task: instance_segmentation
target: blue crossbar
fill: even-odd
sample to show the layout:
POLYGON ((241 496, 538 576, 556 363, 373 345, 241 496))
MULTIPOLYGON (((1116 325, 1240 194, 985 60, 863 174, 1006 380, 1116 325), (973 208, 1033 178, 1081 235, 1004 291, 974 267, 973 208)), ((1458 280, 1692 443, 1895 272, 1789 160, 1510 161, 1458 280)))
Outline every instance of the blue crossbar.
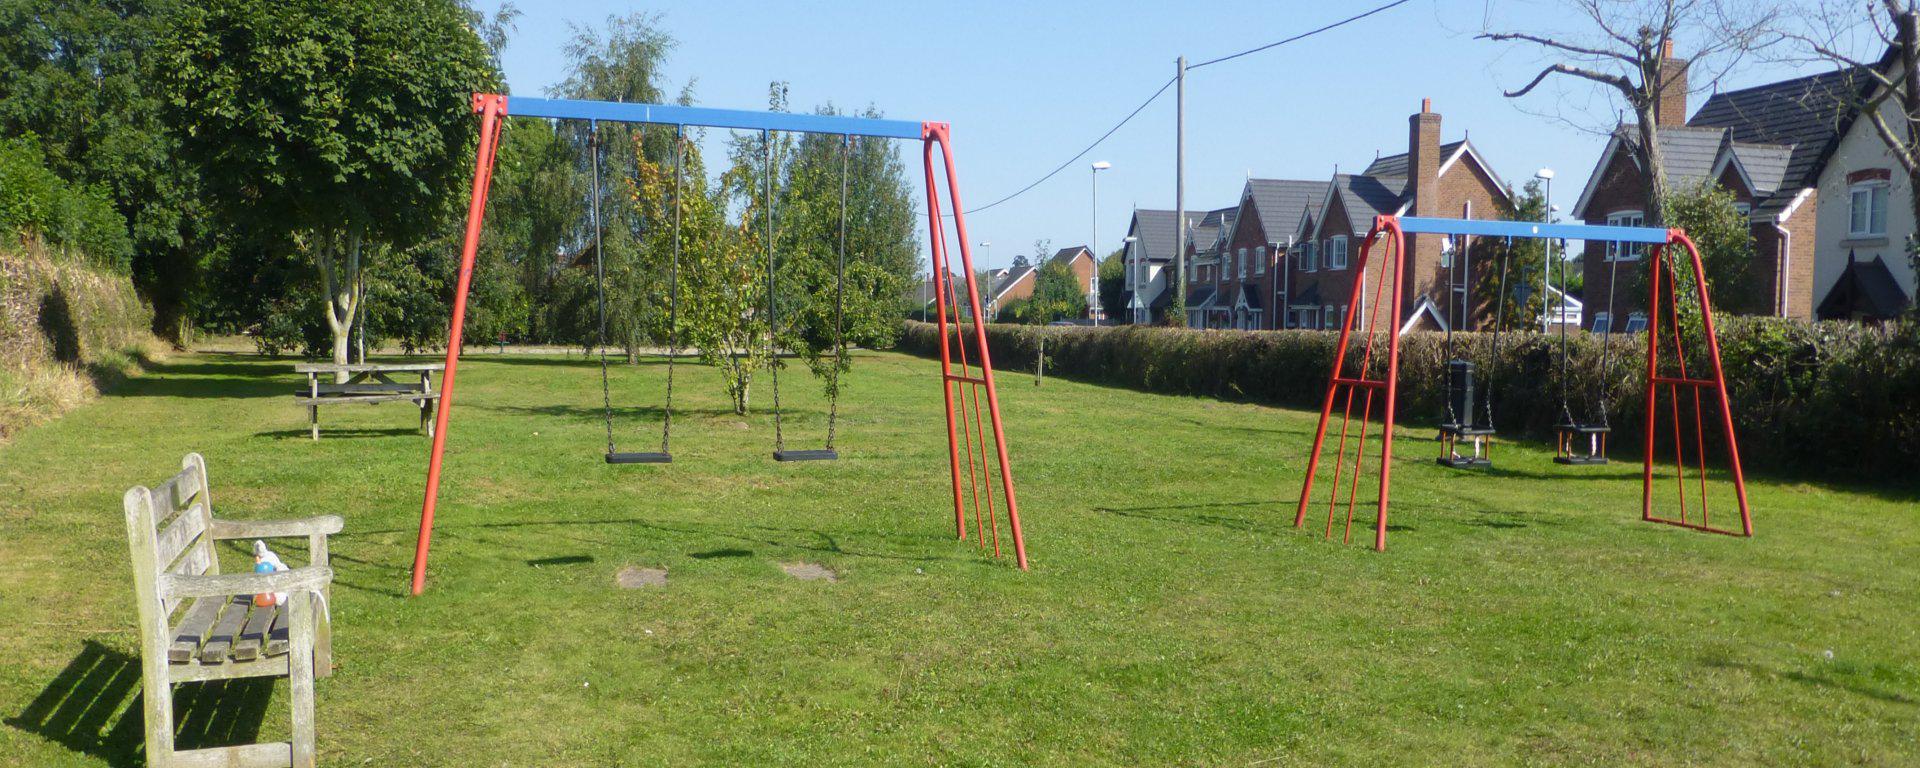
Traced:
POLYGON ((509 96, 507 114, 513 116, 708 127, 816 133, 918 140, 924 137, 920 122, 841 116, 720 109, 686 106, 509 96))
POLYGON ((1668 231, 1661 228, 1572 224, 1553 224, 1521 221, 1456 219, 1424 217, 1403 217, 1398 219, 1402 232, 1522 238, 1566 239, 1580 240, 1662 244, 1669 240, 1668 231))

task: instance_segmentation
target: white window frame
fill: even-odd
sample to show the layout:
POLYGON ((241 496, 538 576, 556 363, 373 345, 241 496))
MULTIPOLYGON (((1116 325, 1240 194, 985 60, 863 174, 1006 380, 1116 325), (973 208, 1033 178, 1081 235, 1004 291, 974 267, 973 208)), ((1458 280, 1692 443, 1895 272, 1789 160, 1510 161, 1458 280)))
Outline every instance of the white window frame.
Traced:
POLYGON ((1744 217, 1751 215, 1751 204, 1744 202, 1736 202, 1733 206, 1737 213, 1744 217))
POLYGON ((1247 275, 1247 249, 1243 247, 1238 249, 1235 256, 1237 265, 1237 279, 1244 279, 1247 275))
POLYGON ((1267 258, 1267 250, 1265 246, 1258 246, 1254 248, 1254 266, 1256 275, 1264 275, 1267 258))
POLYGON ((1600 311, 1595 313, 1594 320, 1590 332, 1599 335, 1605 335, 1610 333, 1611 329, 1611 312, 1600 311))
POLYGON ((1648 328, 1647 315, 1642 312, 1633 312, 1629 314, 1622 332, 1629 334, 1643 332, 1648 328))
POLYGON ((1327 252, 1326 265, 1329 270, 1345 270, 1348 266, 1348 236, 1341 235, 1330 237, 1327 242, 1327 252))
POLYGON ((1854 184, 1849 187, 1849 222, 1848 233, 1851 238, 1885 237, 1888 202, 1890 195, 1890 184, 1884 180, 1873 180, 1854 184), (1858 206, 1863 193, 1867 196, 1866 224, 1864 229, 1856 226, 1861 213, 1858 206), (1878 220, 1874 220, 1877 212, 1878 220))
POLYGON ((1322 312, 1322 328, 1329 330, 1338 329, 1336 309, 1333 305, 1323 305, 1322 312))
POLYGON ((1318 243, 1311 241, 1305 244, 1301 271, 1310 273, 1318 271, 1318 258, 1319 252, 1318 243))
MULTIPOLYGON (((1644 255, 1645 249, 1643 244, 1632 244, 1610 241, 1605 244, 1605 261, 1639 261, 1644 255)), ((1607 215, 1606 222, 1607 226, 1644 226, 1645 215, 1643 211, 1632 210, 1628 211, 1617 211, 1607 215)))

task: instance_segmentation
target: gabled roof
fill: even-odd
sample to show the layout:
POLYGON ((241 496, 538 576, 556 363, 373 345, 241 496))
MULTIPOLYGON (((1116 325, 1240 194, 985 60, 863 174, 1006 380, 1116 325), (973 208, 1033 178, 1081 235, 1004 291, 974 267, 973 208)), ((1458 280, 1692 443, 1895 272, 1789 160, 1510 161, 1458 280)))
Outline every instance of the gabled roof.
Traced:
MULTIPOLYGON (((1363 233, 1370 227, 1374 216, 1397 213, 1406 200, 1408 184, 1405 178, 1386 178, 1349 174, 1336 174, 1329 189, 1327 202, 1322 205, 1322 211, 1337 195, 1346 213, 1349 225, 1357 233, 1363 233)), ((1324 227, 1325 221, 1323 217, 1317 224, 1324 227)))
POLYGON ((1296 234, 1303 212, 1315 213, 1326 198, 1331 183, 1324 181, 1270 179, 1248 179, 1241 196, 1243 202, 1250 198, 1260 224, 1269 242, 1282 243, 1282 237, 1296 234))
POLYGON ((1087 246, 1082 245, 1059 249, 1050 257, 1049 261, 1069 264, 1083 253, 1092 258, 1091 250, 1087 246))
POLYGON ((1852 252, 1848 252, 1848 264, 1818 308, 1818 316, 1824 318, 1850 318, 1857 314, 1875 318, 1890 318, 1898 316, 1911 303, 1882 259, 1877 256, 1868 262, 1857 261, 1852 252))
POLYGON ((1197 252, 1217 252, 1223 238, 1229 236, 1237 220, 1238 206, 1203 212, 1190 231, 1190 246, 1197 252))
MULTIPOLYGON (((1404 178, 1410 175, 1408 171, 1409 153, 1401 153, 1376 158, 1360 175, 1404 178)), ((1468 142, 1464 140, 1439 145, 1439 154, 1442 159, 1449 158, 1466 146, 1468 142)))
POLYGON ((1187 304, 1187 309, 1206 309, 1212 306, 1216 297, 1216 289, 1211 286, 1196 286, 1191 291, 1187 304))
POLYGON ((1813 185, 1819 169, 1853 121, 1852 104, 1867 94, 1875 79, 1855 67, 1715 94, 1708 99, 1688 122, 1689 126, 1726 128, 1734 142, 1791 146, 1791 156, 1781 184, 1794 189, 1813 185))
MULTIPOLYGON (((1781 195, 1815 185, 1819 172, 1855 118, 1852 105, 1869 94, 1874 78, 1855 67, 1712 95, 1685 126, 1658 127, 1656 135, 1666 159, 1668 181, 1685 184, 1713 178, 1730 163, 1735 165, 1756 194, 1755 218, 1769 217, 1789 206, 1794 195, 1781 195)), ((1576 218, 1587 218, 1586 207, 1604 171, 1621 151, 1631 149, 1637 141, 1638 127, 1624 124, 1616 129, 1572 212, 1576 218)))
POLYGON ((1034 274, 1035 270, 1031 265, 1021 265, 1012 268, 999 275, 995 276, 990 292, 991 300, 997 301, 1010 289, 1034 274))
MULTIPOLYGON (((1137 238, 1145 258, 1151 261, 1171 261, 1175 253, 1178 234, 1175 227, 1175 212, 1171 210, 1135 208, 1129 234, 1137 238)), ((1205 212, 1200 211, 1188 211, 1189 233, 1205 212)))
POLYGON ((1297 294, 1289 297, 1289 305, 1295 307, 1317 307, 1320 303, 1319 285, 1316 281, 1297 294))
POLYGON ((1263 309, 1260 287, 1256 283, 1242 282, 1240 286, 1235 306, 1244 306, 1249 309, 1256 310, 1263 309))

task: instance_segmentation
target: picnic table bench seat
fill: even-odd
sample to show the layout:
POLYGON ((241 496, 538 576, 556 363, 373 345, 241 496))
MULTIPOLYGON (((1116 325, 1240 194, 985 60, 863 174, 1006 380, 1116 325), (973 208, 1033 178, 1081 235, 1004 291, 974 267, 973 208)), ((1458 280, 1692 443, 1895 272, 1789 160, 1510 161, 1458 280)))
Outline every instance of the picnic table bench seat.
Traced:
POLYGON ((319 410, 321 406, 345 403, 374 404, 392 402, 415 402, 420 410, 420 427, 430 438, 433 433, 433 413, 440 394, 433 387, 433 373, 444 370, 443 363, 372 364, 301 363, 295 365, 295 371, 308 377, 306 386, 294 392, 295 405, 308 408, 311 438, 319 440, 319 410), (343 377, 345 382, 322 381, 323 376, 343 377), (395 375, 411 375, 414 380, 395 381, 395 375))

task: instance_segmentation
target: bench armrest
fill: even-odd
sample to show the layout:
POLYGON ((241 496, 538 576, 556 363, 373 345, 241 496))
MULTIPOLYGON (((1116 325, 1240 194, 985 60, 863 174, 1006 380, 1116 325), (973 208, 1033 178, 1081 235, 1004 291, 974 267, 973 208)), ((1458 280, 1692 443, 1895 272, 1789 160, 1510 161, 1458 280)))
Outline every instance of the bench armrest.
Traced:
POLYGON ((258 538, 277 538, 337 534, 344 528, 343 518, 337 515, 321 515, 307 518, 279 520, 251 521, 214 519, 212 527, 213 539, 220 540, 258 538))
POLYGON ((158 590, 162 599, 172 600, 200 597, 220 597, 277 592, 290 593, 318 591, 332 581, 332 569, 325 566, 310 566, 271 573, 246 573, 192 576, 177 574, 163 574, 159 581, 158 590))

